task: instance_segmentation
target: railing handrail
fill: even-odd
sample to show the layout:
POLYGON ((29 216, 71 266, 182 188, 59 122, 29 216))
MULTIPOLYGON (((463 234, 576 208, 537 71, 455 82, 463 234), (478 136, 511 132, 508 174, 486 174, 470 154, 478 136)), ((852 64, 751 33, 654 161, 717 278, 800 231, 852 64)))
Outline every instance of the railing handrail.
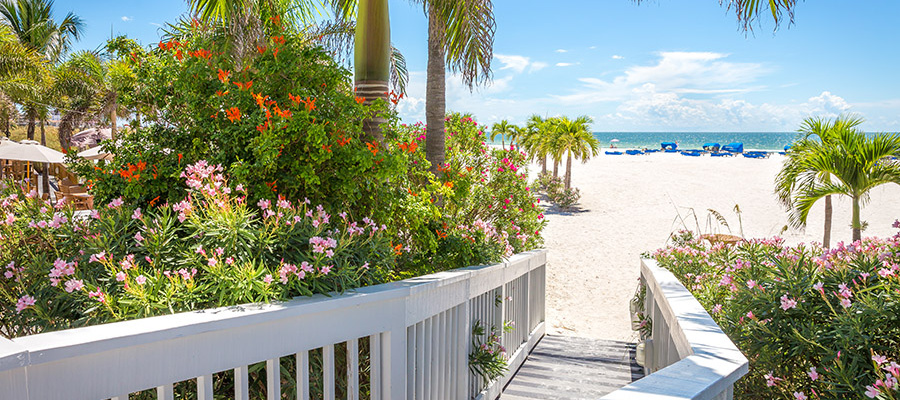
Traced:
MULTIPOLYGON (((292 338, 295 347, 314 348, 383 332, 392 332, 404 335, 403 344, 407 327, 456 306, 544 265, 546 261, 546 250, 541 249, 517 254, 498 264, 469 267, 388 283, 360 288, 340 294, 303 297, 280 303, 255 303, 145 318, 33 335, 12 339, 0 339, 0 376, 15 374, 38 367, 43 377, 61 367, 56 362, 91 356, 107 357, 119 350, 138 352, 132 356, 146 355, 148 347, 161 347, 165 343, 227 343, 230 334, 246 338, 252 337, 246 330, 270 334, 265 327, 291 328, 301 336, 311 326, 309 337, 302 338, 300 344, 292 338), (340 329, 322 327, 337 318, 353 318, 353 324, 342 323, 340 329)), ((235 367, 226 363, 251 363, 267 357, 279 357, 286 346, 262 342, 258 350, 262 357, 245 354, 223 356, 221 361, 202 360, 199 364, 235 367)), ((406 353, 405 349, 392 349, 394 362, 403 362, 406 353)), ((169 372, 169 375, 185 374, 202 367, 177 366, 181 372, 169 372)), ((29 372, 27 380, 34 379, 29 372)))
POLYGON ((662 316, 664 321, 653 320, 654 332, 658 323, 664 323, 670 327, 670 334, 679 336, 680 341, 669 338, 654 338, 654 348, 663 340, 668 340, 682 358, 678 361, 648 375, 602 398, 608 400, 631 399, 684 399, 707 400, 717 398, 729 398, 734 383, 748 372, 749 366, 747 359, 715 322, 702 306, 671 272, 658 266, 655 260, 642 259, 641 274, 648 293, 653 293, 659 312, 652 315, 662 316))

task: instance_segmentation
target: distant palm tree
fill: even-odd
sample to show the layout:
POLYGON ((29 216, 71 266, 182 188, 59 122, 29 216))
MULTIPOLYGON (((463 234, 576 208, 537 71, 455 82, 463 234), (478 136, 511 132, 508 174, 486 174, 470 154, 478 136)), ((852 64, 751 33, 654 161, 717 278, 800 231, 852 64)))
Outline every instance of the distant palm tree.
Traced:
MULTIPOLYGON (((798 175, 803 172, 795 163, 813 140, 818 140, 824 142, 831 142, 837 138, 842 130, 850 130, 855 129, 864 121, 859 117, 847 115, 842 115, 833 121, 819 117, 811 117, 804 120, 801 126, 797 140, 792 146, 790 153, 784 162, 784 167, 776 178, 776 194, 780 202, 786 207, 790 209, 793 195, 801 183, 798 179, 798 175)), ((823 247, 830 247, 833 208, 831 195, 825 196, 823 247)), ((829 184, 831 180, 831 175, 823 172, 819 178, 823 183, 829 184)), ((795 227, 800 227, 795 222, 795 227)))
POLYGON ((499 136, 501 137, 501 142, 503 147, 505 147, 505 138, 510 137, 510 138, 516 135, 518 130, 517 126, 508 122, 508 121, 504 119, 499 122, 492 125, 490 136, 490 141, 495 141, 496 137, 499 136))
MULTIPOLYGON (((24 47, 41 54, 48 61, 55 64, 67 53, 73 40, 79 40, 84 27, 81 18, 69 11, 59 23, 53 19, 53 0, 1 0, 0 5, 0 23, 6 25, 12 33, 24 47)), ((30 92, 29 96, 20 99, 28 119, 27 134, 28 139, 33 140, 35 133, 35 122, 41 115, 46 114, 46 102, 39 104, 35 102, 39 92, 47 87, 46 83, 42 84, 34 80, 35 86, 27 91, 23 86, 21 93, 26 94, 30 92)))
POLYGON ((535 161, 540 160, 542 167, 541 174, 546 174, 548 169, 547 166, 547 158, 549 154, 547 122, 537 114, 530 116, 520 136, 521 143, 530 158, 535 161))
POLYGON ((809 212, 818 200, 833 194, 849 196, 852 202, 852 241, 860 240, 863 224, 860 218, 860 206, 868 200, 870 190, 877 186, 888 183, 900 184, 900 162, 889 158, 900 155, 900 135, 883 133, 868 137, 858 129, 835 129, 828 140, 807 140, 800 143, 801 148, 795 151, 793 146, 790 163, 786 162, 782 174, 793 177, 796 183, 790 199, 791 208, 790 221, 794 226, 805 226, 809 212), (831 181, 823 181, 822 176, 831 176, 831 181))
POLYGON ((589 116, 581 116, 571 121, 568 117, 560 117, 556 125, 555 154, 567 154, 567 164, 564 182, 567 189, 571 187, 571 170, 573 158, 586 162, 590 157, 598 155, 600 150, 600 143, 590 130, 589 126, 592 120, 589 116))

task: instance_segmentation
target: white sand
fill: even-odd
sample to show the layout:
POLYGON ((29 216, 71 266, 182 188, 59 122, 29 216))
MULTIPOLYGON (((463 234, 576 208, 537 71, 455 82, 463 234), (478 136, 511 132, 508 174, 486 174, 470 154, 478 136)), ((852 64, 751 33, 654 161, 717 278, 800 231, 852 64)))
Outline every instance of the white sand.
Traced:
MULTIPOLYGON (((678 154, 657 153, 643 156, 614 156, 602 154, 586 164, 573 165, 572 185, 581 189, 580 211, 564 214, 548 212, 545 239, 548 250, 547 303, 548 332, 606 339, 634 341, 638 337, 630 329, 628 302, 633 294, 639 273, 639 254, 665 246, 670 233, 685 226, 675 220, 680 212, 690 229, 697 230, 690 208, 695 209, 702 233, 709 233, 707 209, 713 209, 725 216, 734 234, 739 234, 738 218, 732 210, 737 203, 742 211, 743 233, 746 238, 776 236, 787 223, 787 214, 773 195, 774 180, 784 157, 775 155, 768 159, 689 157, 678 154)), ((900 185, 885 185, 873 190, 871 200, 862 210, 862 218, 870 224, 862 236, 888 236, 897 232, 890 226, 900 215, 900 185)), ((783 236, 789 244, 822 240, 824 200, 819 202, 809 217, 810 224, 805 231, 788 230, 783 236)), ((834 201, 834 227, 832 233, 832 244, 850 239, 850 199, 841 198, 834 201)), ((729 233, 726 228, 717 225, 718 233, 729 233)), ((532 175, 541 167, 532 165, 532 175)), ((560 168, 560 176, 566 171, 563 164, 560 168)))

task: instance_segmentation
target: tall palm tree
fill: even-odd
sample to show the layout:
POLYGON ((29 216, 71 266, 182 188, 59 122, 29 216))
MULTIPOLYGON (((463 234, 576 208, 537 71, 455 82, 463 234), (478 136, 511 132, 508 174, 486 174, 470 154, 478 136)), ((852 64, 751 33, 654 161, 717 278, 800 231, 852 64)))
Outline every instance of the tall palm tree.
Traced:
POLYGON ((500 135, 502 144, 505 148, 505 138, 510 137, 510 138, 516 135, 519 128, 515 125, 510 123, 504 119, 499 122, 492 125, 490 136, 490 141, 495 141, 496 137, 500 135))
POLYGON ((460 73, 464 83, 472 90, 475 85, 488 82, 490 78, 490 65, 493 53, 493 36, 496 29, 491 0, 416 0, 424 4, 429 21, 426 96, 426 139, 425 148, 426 158, 431 164, 431 172, 438 173, 437 169, 445 161, 446 69, 449 63, 450 70, 460 73))
MULTIPOLYGON (((863 121, 860 117, 848 115, 842 115, 833 121, 819 117, 811 117, 804 120, 799 131, 798 138, 792 146, 790 155, 784 161, 785 165, 776 178, 776 194, 779 200, 786 208, 790 209, 792 204, 792 197, 800 182, 797 175, 801 172, 794 164, 796 160, 800 159, 803 153, 809 145, 809 141, 816 140, 823 142, 832 142, 838 137, 841 131, 856 129, 863 121)), ((831 195, 825 196, 823 247, 830 247, 833 208, 831 195)), ((831 180, 831 175, 823 172, 819 178, 824 183, 829 184, 831 180)))
POLYGON ((573 120, 565 116, 559 118, 556 127, 556 138, 555 145, 557 154, 567 154, 567 163, 565 177, 565 186, 567 189, 571 187, 571 170, 573 158, 586 162, 590 157, 598 155, 600 150, 600 144, 588 127, 593 120, 587 116, 580 116, 573 120))
MULTIPOLYGON (((63 55, 67 53, 73 40, 79 40, 84 27, 82 20, 72 12, 67 13, 63 19, 58 22, 53 19, 53 0, 1 0, 0 5, 0 22, 7 26, 23 46, 41 54, 51 63, 57 63, 63 55)), ((33 98, 31 103, 23 103, 28 120, 27 135, 30 140, 34 140, 35 128, 35 121, 39 116, 41 108, 45 105, 33 104, 33 98)))
POLYGON ((863 224, 860 217, 860 208, 868 199, 870 190, 877 186, 888 183, 900 184, 900 162, 889 158, 900 155, 900 135, 883 133, 868 137, 859 129, 839 129, 834 131, 831 139, 822 141, 808 140, 800 143, 802 148, 792 154, 790 163, 785 163, 785 175, 794 176, 797 183, 792 193, 790 220, 794 226, 805 226, 810 210, 817 201, 829 195, 844 195, 850 197, 852 202, 852 241, 860 240, 863 224), (832 181, 826 182, 820 178, 826 175, 830 176, 832 181))
POLYGON ((547 139, 548 133, 546 120, 538 115, 534 114, 529 117, 521 135, 521 139, 522 144, 530 158, 535 161, 540 160, 542 167, 541 174, 546 174, 548 169, 547 166, 547 159, 549 152, 549 148, 547 139))

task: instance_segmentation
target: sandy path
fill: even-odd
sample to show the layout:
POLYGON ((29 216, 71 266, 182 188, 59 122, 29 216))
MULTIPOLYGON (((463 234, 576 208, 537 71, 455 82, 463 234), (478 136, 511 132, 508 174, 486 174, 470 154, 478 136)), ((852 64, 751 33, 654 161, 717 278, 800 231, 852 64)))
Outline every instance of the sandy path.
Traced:
MULTIPOLYGON (((665 246, 668 234, 684 226, 674 221, 679 213, 687 219, 689 229, 697 229, 689 208, 695 209, 702 232, 707 233, 708 209, 713 209, 725 216, 734 233, 738 235, 738 218, 732 210, 737 203, 742 211, 744 237, 765 237, 777 235, 787 223, 787 214, 778 204, 772 192, 774 178, 780 168, 783 157, 775 155, 768 159, 689 157, 678 154, 655 154, 644 156, 610 156, 603 154, 585 164, 573 165, 573 185, 582 190, 580 211, 565 214, 548 212, 545 239, 549 251, 547 308, 548 332, 614 340, 634 340, 637 336, 630 330, 628 303, 634 291, 639 271, 639 254, 665 246)), ((863 236, 886 236, 897 232, 890 226, 900 215, 900 187, 893 185, 875 189, 869 204, 862 209, 862 217, 870 223, 863 236)), ((805 232, 790 230, 783 235, 788 243, 820 241, 822 236, 823 204, 818 204, 809 217, 810 225, 805 232)), ((832 241, 850 241, 850 203, 845 198, 836 201, 832 241)), ((729 232, 723 227, 717 227, 722 234, 729 232)))

